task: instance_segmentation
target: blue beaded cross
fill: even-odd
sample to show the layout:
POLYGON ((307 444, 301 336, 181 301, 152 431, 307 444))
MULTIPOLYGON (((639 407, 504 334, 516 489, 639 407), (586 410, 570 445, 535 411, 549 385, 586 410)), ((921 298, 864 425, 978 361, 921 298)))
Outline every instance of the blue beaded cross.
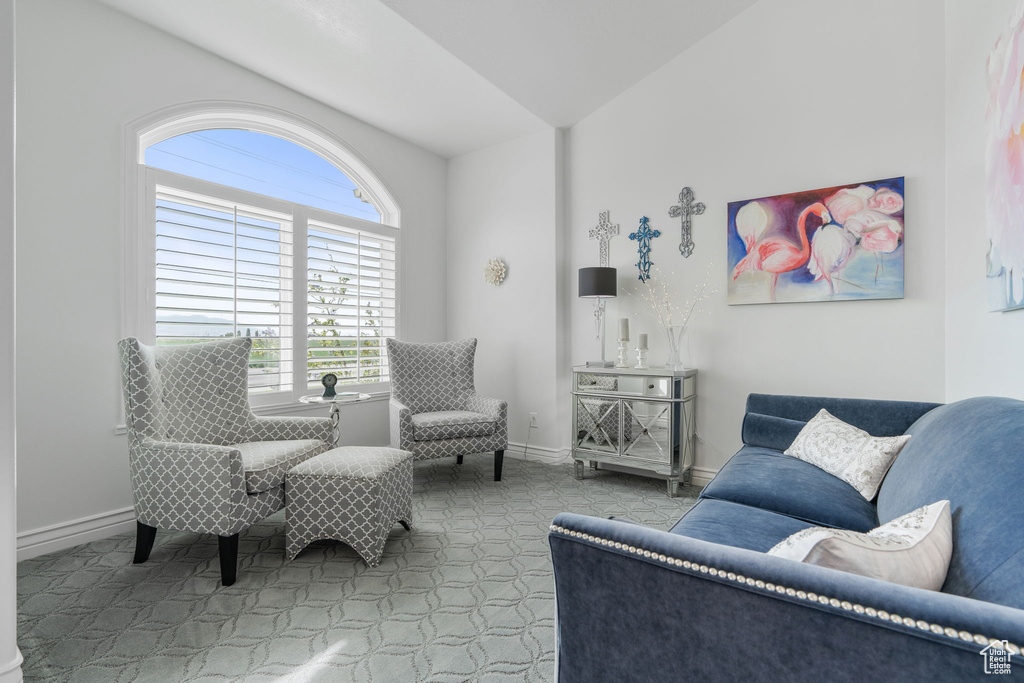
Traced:
POLYGON ((639 280, 643 282, 650 278, 650 270, 652 263, 650 259, 651 243, 651 239, 660 236, 660 231, 656 229, 651 230, 648 217, 644 216, 640 220, 639 226, 637 231, 629 234, 628 239, 638 241, 639 261, 635 264, 639 270, 639 280))

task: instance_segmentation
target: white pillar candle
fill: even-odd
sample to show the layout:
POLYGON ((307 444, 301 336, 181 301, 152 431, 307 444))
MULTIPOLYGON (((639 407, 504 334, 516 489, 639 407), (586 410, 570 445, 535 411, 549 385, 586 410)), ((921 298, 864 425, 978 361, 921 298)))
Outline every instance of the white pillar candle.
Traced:
POLYGON ((639 342, 638 349, 648 350, 648 337, 647 333, 641 333, 639 336, 639 342))
POLYGON ((628 318, 620 318, 619 321, 619 332, 618 339, 624 341, 628 341, 629 339, 628 318))

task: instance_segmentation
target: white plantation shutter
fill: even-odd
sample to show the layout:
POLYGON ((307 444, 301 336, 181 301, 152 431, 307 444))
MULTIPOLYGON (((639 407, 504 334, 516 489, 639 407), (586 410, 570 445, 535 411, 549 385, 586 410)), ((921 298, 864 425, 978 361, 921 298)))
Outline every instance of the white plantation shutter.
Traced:
POLYGON ((237 336, 250 336, 254 340, 249 369, 250 392, 257 393, 292 391, 294 371, 292 295, 293 269, 293 224, 291 215, 157 184, 155 201, 156 251, 156 344, 185 344, 237 336))
POLYGON ((361 384, 389 381, 385 339, 396 335, 397 292, 396 279, 396 243, 393 237, 311 219, 307 225, 307 387, 320 387, 320 378, 328 372, 336 374, 340 384, 361 384))

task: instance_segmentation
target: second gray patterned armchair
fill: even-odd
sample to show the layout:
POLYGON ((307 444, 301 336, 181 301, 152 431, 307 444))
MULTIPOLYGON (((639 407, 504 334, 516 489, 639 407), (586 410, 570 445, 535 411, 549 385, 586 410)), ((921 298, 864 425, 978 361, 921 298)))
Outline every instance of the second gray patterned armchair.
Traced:
POLYGON ((391 447, 413 452, 417 460, 456 457, 459 465, 466 454, 494 451, 494 480, 500 482, 504 451, 507 447, 507 403, 501 400, 479 396, 474 387, 474 362, 477 339, 469 339, 438 343, 413 343, 387 339, 391 386, 390 413, 391 447))
POLYGON ((136 563, 146 562, 152 549, 157 529, 218 534, 222 584, 228 586, 235 582, 239 532, 284 507, 284 477, 289 468, 328 449, 331 438, 330 418, 256 417, 248 403, 248 369, 251 339, 239 338, 181 346, 149 347, 130 337, 118 342, 129 444, 129 464, 137 522, 136 563))

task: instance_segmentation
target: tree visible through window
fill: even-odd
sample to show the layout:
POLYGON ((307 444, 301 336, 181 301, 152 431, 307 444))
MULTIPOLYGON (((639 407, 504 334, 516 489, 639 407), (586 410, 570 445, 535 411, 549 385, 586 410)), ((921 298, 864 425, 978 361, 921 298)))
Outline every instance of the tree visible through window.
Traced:
POLYGON ((379 236, 347 230, 340 227, 311 221, 308 230, 308 313, 309 321, 307 343, 309 384, 313 386, 325 372, 333 372, 343 381, 358 383, 380 381, 384 358, 384 339, 395 334, 395 241, 379 236))

